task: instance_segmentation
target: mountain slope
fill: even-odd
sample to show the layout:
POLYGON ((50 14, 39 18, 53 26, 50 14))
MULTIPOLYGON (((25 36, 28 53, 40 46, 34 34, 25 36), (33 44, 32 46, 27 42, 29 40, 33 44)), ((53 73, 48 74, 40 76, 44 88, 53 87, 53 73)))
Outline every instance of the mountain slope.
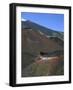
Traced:
POLYGON ((51 29, 49 29, 40 25, 37 24, 28 20, 24 22, 22 20, 22 29, 29 28, 34 30, 37 31, 37 30, 43 33, 47 36, 47 35, 51 36, 55 36, 63 39, 63 35, 64 37, 63 32, 58 32, 51 29))
MULTIPOLYGON (((55 53, 57 53, 62 50, 63 51, 64 44, 63 37, 62 38, 63 34, 60 32, 54 31, 50 29, 48 29, 44 27, 30 21, 25 21, 27 22, 22 22, 22 36, 21 34, 22 38, 22 55, 21 53, 22 57, 22 75, 23 77, 26 71, 29 75, 29 69, 30 71, 30 72, 35 70, 32 69, 31 71, 31 68, 36 68, 34 67, 38 65, 35 63, 34 65, 35 59, 40 53, 41 52, 48 52, 48 53, 52 51, 59 51, 57 52, 52 52, 51 56, 55 55, 55 53)), ((40 66, 39 64, 39 68, 43 68, 41 67, 47 68, 45 63, 44 62, 43 66, 40 66)), ((49 62, 48 65, 50 65, 49 62)))

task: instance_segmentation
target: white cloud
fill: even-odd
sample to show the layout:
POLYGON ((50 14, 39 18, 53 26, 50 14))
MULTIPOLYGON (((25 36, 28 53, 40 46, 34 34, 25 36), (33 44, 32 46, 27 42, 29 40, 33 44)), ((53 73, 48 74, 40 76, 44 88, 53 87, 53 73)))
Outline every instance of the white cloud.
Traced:
POLYGON ((26 19, 22 18, 21 17, 21 21, 28 21, 26 19))

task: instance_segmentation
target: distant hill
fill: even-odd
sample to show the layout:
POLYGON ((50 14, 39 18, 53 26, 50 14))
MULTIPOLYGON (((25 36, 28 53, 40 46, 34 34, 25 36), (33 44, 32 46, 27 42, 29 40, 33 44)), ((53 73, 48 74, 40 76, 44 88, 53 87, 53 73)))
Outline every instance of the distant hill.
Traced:
POLYGON ((52 55, 56 55, 54 54, 60 52, 59 51, 63 51, 64 49, 64 43, 63 36, 64 38, 63 32, 59 32, 46 28, 35 23, 30 21, 24 21, 26 22, 22 21, 21 23, 22 27, 22 36, 21 34, 22 38, 22 55, 21 53, 22 57, 22 74, 24 74, 24 70, 25 71, 31 66, 29 65, 33 65, 30 67, 34 67, 34 64, 33 64, 35 60, 35 59, 40 53, 41 52, 46 52, 50 53, 52 51, 58 51, 58 52, 52 52, 51 56, 52 55))
POLYGON ((64 35, 64 33, 63 32, 59 32, 51 29, 49 29, 45 27, 35 23, 31 21, 27 20, 28 21, 22 21, 22 29, 26 29, 27 28, 32 29, 36 31, 38 30, 40 32, 46 35, 46 36, 50 35, 48 36, 55 36, 63 39, 64 35))

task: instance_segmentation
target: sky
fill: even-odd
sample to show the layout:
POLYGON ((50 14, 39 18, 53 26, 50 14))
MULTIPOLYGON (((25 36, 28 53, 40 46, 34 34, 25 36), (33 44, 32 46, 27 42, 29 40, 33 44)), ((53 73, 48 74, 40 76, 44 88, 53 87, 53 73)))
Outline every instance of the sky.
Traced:
POLYGON ((28 20, 29 20, 43 26, 51 29, 57 31, 64 32, 64 14, 56 14, 42 13, 34 13, 26 12, 22 12, 21 15, 21 20, 25 21, 28 20))

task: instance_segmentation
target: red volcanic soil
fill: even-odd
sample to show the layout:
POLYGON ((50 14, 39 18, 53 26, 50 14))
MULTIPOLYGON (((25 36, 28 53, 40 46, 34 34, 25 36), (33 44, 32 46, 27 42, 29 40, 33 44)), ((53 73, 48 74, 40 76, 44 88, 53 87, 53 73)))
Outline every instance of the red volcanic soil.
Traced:
POLYGON ((65 59, 64 58, 63 56, 56 56, 54 57, 48 57, 48 60, 43 60, 40 58, 37 59, 39 60, 35 60, 35 63, 40 64, 42 64, 46 63, 44 64, 48 63, 56 65, 61 61, 65 59))
POLYGON ((42 63, 40 64, 44 63, 49 62, 47 61, 52 62, 58 62, 59 58, 60 57, 50 57, 50 59, 45 60, 41 60, 43 59, 36 60, 36 63, 42 63))

